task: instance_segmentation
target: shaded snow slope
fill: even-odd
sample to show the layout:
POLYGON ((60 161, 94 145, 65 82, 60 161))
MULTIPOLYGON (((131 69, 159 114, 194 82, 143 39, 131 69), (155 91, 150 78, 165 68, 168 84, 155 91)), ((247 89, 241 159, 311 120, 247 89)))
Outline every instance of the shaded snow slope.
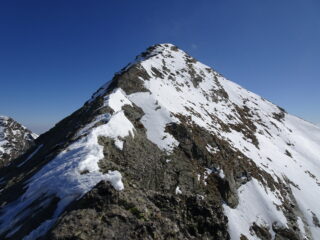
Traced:
MULTIPOLYGON (((99 166, 99 161, 105 158, 104 138, 110 139, 117 151, 124 151, 126 147, 126 138, 136 139, 137 123, 133 123, 132 118, 139 122, 148 140, 169 158, 164 161, 170 166, 174 154, 181 145, 188 145, 189 142, 180 142, 178 137, 184 133, 173 134, 170 127, 182 125, 191 129, 195 126, 224 143, 224 150, 208 141, 202 147, 214 158, 224 151, 235 153, 242 162, 247 160, 247 175, 235 176, 237 172, 232 165, 217 161, 218 167, 204 166, 200 169, 194 169, 199 183, 208 189, 213 175, 223 183, 229 188, 232 199, 227 193, 223 203, 224 214, 229 218, 228 229, 231 239, 259 239, 262 230, 273 239, 276 235, 291 234, 297 239, 318 239, 320 235, 320 205, 318 201, 320 195, 320 128, 291 115, 272 103, 228 80, 209 67, 199 62, 171 44, 161 44, 151 47, 118 73, 112 81, 102 86, 85 105, 80 111, 85 112, 91 107, 93 111, 88 113, 89 117, 77 121, 71 116, 64 121, 78 124, 77 130, 70 133, 66 130, 67 140, 57 154, 55 150, 61 143, 55 143, 53 147, 48 145, 52 144, 51 139, 40 140, 32 152, 18 163, 16 167, 19 171, 31 172, 30 176, 18 178, 24 191, 15 199, 3 205, 0 217, 0 236, 11 237, 24 235, 24 239, 34 239, 47 233, 69 204, 82 197, 103 180, 109 182, 117 190, 126 190, 120 171, 112 170, 103 173, 99 166), (40 200, 35 210, 53 205, 52 215, 32 230, 23 232, 24 222, 28 220, 30 213, 29 207, 40 200), (141 117, 129 112, 123 109, 129 106, 142 113, 141 117), (36 158, 47 150, 48 154, 39 160, 36 158), (39 161, 38 168, 34 167, 35 161, 39 161), (52 196, 57 197, 52 204, 52 196)), ((173 188, 173 195, 180 198, 189 193, 188 187, 178 182, 173 188)), ((198 198, 204 200, 205 196, 199 195, 198 198)))

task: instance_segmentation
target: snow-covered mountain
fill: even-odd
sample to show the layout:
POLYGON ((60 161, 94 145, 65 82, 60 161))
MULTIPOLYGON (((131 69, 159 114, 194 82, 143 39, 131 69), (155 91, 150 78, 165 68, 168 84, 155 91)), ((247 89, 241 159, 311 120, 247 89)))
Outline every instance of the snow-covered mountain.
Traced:
POLYGON ((37 139, 37 144, 21 159, 1 170, 0 221, 0 238, 8 239, 235 239, 247 240, 258 239, 266 240, 273 239, 320 239, 320 128, 289 114, 281 108, 228 80, 211 68, 199 62, 172 44, 160 44, 149 48, 114 76, 112 80, 103 86, 78 110, 37 139))
POLYGON ((11 118, 4 116, 0 116, 0 168, 10 163, 10 161, 16 158, 25 152, 28 148, 32 146, 33 143, 37 136, 37 135, 33 133, 29 130, 11 118))

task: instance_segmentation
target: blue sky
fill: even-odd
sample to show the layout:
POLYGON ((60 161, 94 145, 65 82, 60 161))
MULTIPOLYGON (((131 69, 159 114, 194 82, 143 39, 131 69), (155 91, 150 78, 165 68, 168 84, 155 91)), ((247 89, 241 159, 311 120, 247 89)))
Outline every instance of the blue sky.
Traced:
POLYGON ((37 1, 33 0, 0 1, 0 115, 10 115, 39 134, 46 130, 81 106, 99 86, 111 79, 114 73, 119 70, 151 44, 169 42, 175 44, 202 62, 212 67, 231 80, 281 106, 291 113, 313 122, 320 123, 320 1, 316 0, 218 0, 198 1, 178 0, 164 1, 94 0, 90 1, 74 0, 37 1))

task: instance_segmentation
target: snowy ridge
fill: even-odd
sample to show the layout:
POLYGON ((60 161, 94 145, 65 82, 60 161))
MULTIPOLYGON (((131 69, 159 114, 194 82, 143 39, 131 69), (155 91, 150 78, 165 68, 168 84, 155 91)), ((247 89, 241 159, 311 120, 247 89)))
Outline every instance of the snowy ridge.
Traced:
MULTIPOLYGON (((9 237, 19 230, 19 226, 13 229, 6 223, 11 222, 11 224, 23 221, 25 214, 16 217, 17 213, 28 212, 27 207, 34 201, 44 196, 56 196, 60 199, 54 214, 52 218, 44 222, 27 236, 23 239, 34 239, 45 234, 54 223, 66 207, 73 201, 79 198, 89 191, 99 182, 103 180, 110 182, 115 189, 119 191, 123 190, 122 176, 119 171, 110 171, 105 174, 101 173, 97 162, 104 157, 103 152, 103 148, 98 142, 98 138, 103 136, 114 139, 116 144, 119 148, 123 148, 123 138, 130 135, 134 137, 134 128, 130 121, 126 118, 121 108, 125 104, 130 103, 125 98, 121 91, 117 90, 109 95, 106 99, 105 104, 112 108, 115 112, 111 115, 106 115, 97 116, 96 120, 88 126, 85 127, 78 133, 81 138, 70 145, 40 170, 27 182, 26 191, 20 198, 11 204, 6 206, 0 218, 0 233, 6 232, 6 236, 9 237), (104 124, 95 127, 94 125, 99 122, 103 122, 104 124)), ((25 161, 29 161, 32 156, 37 153, 42 146, 40 145, 25 161)), ((50 202, 43 202, 44 206, 50 202)), ((19 165, 23 165, 26 162, 23 162, 19 165)))

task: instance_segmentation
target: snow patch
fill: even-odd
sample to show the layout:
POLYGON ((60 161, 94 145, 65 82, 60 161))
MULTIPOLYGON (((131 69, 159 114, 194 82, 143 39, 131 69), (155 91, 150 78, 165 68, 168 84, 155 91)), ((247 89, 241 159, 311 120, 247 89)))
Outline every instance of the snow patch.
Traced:
POLYGON ((106 176, 106 180, 111 183, 111 184, 116 190, 120 191, 124 189, 124 185, 122 181, 122 176, 120 172, 116 170, 117 171, 108 171, 108 174, 106 176))
POLYGON ((302 220, 299 216, 297 219, 297 221, 299 229, 303 236, 307 235, 306 234, 303 221, 302 220))
POLYGON ((182 194, 182 192, 179 186, 177 186, 175 190, 175 194, 178 194, 176 195, 181 194, 182 194))
POLYGON ((129 99, 138 106, 141 107, 145 114, 140 121, 144 126, 147 130, 147 135, 148 139, 157 145, 161 149, 170 152, 178 145, 178 141, 170 134, 165 131, 166 125, 174 121, 179 121, 172 117, 170 113, 166 108, 161 107, 161 102, 155 100, 153 96, 147 92, 143 92, 141 93, 135 93, 128 96, 129 99))
POLYGON ((124 105, 128 105, 132 106, 132 104, 130 100, 126 97, 126 95, 122 89, 118 88, 113 91, 113 93, 104 97, 104 106, 108 106, 112 108, 115 112, 121 111, 121 110, 124 105))
MULTIPOLYGON (((250 240, 256 240, 256 238, 250 234, 250 228, 255 221, 258 224, 262 224, 272 230, 272 224, 276 222, 281 226, 286 227, 287 225, 287 221, 284 215, 281 211, 277 210, 277 205, 281 205, 280 201, 272 192, 268 190, 266 191, 264 186, 263 186, 255 179, 254 179, 242 186, 238 189, 239 199, 239 203, 237 207, 233 209, 228 206, 224 204, 224 211, 229 220, 228 225, 231 240, 239 240, 242 233, 250 240)), ((274 238, 274 232, 272 232, 274 238)))
POLYGON ((219 153, 219 148, 217 147, 212 147, 211 145, 207 144, 206 148, 208 152, 212 153, 213 154, 217 153, 218 151, 219 153))

